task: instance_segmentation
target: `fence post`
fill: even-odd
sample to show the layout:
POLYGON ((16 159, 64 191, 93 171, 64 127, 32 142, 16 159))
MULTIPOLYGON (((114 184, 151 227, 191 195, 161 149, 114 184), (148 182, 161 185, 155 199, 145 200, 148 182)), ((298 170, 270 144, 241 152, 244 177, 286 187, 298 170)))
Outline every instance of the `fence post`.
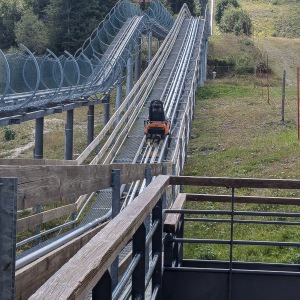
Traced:
POLYGON ((17 208, 17 178, 0 178, 0 293, 1 299, 10 300, 15 300, 15 267, 16 245, 16 230, 17 208))
MULTIPOLYGON (((121 184, 120 175, 120 171, 119 169, 115 169, 113 170, 112 171, 112 218, 116 217, 119 214, 120 210, 120 192, 121 184)), ((111 269, 112 289, 113 289, 117 286, 118 282, 118 268, 119 258, 118 255, 112 264, 110 269, 111 269)))

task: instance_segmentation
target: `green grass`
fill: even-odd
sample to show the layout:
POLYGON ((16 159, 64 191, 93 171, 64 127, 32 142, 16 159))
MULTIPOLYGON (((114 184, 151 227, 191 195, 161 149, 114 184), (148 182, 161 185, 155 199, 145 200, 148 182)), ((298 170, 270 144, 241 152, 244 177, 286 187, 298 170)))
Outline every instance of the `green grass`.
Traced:
MULTIPOLYGON (((285 123, 281 122, 281 86, 274 86, 270 88, 270 100, 268 105, 266 90, 261 96, 261 87, 255 87, 244 79, 235 78, 231 84, 229 78, 206 82, 204 88, 198 90, 197 100, 188 154, 188 159, 184 169, 184 175, 220 177, 281 178, 299 178, 300 160, 300 147, 297 138, 297 121, 295 93, 295 87, 291 86, 287 88, 286 98, 287 106, 285 114, 285 123)), ((234 246, 234 259, 244 261, 288 262, 294 263, 300 261, 298 249, 260 246, 234 246)), ((297 227, 286 227, 275 225, 235 225, 234 239, 289 241, 299 241, 299 231, 297 227)), ((229 224, 201 223, 190 223, 185 225, 186 237, 229 239, 230 229, 229 224)), ((229 259, 229 246, 215 245, 185 245, 185 256, 204 259, 229 259)), ((252 210, 259 211, 271 209, 281 211, 300 212, 299 208, 295 206, 280 206, 247 204, 238 204, 236 210, 252 210)), ((184 192, 201 193, 217 193, 230 194, 231 190, 213 188, 193 187, 185 187, 184 192)), ((198 204, 189 202, 188 207, 198 209, 230 209, 230 204, 214 203, 198 204)), ((285 191, 263 190, 263 196, 287 196, 300 197, 299 191, 285 191)), ((247 195, 257 195, 257 191, 247 191, 243 190, 236 190, 236 194, 247 195)))

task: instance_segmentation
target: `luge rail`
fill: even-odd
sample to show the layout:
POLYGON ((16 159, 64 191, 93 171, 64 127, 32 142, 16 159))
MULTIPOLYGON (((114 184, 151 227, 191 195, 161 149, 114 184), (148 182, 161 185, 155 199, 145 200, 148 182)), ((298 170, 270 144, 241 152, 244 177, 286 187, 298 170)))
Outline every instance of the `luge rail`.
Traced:
MULTIPOLYGON (((198 299, 217 295, 218 299, 228 299, 232 300, 245 299, 266 299, 270 294, 272 299, 285 299, 287 285, 289 289, 289 299, 299 299, 299 290, 296 283, 300 274, 298 265, 284 264, 271 264, 257 263, 239 264, 232 260, 233 245, 252 244, 258 247, 264 244, 285 247, 299 247, 300 243, 289 242, 249 241, 246 235, 243 240, 234 240, 233 235, 233 224, 242 223, 234 217, 240 214, 235 205, 243 201, 240 197, 235 198, 234 190, 242 188, 239 193, 252 188, 257 194, 259 190, 274 190, 287 189, 299 193, 300 189, 300 180, 230 178, 190 177, 160 175, 127 207, 106 226, 102 231, 97 234, 33 295, 29 299, 84 299, 92 288, 92 297, 104 299, 123 299, 120 289, 132 274, 132 287, 128 295, 134 299, 139 298, 144 300, 146 287, 152 281, 152 299, 198 299), (231 238, 227 241, 192 239, 183 238, 184 222, 197 221, 184 218, 184 214, 210 214, 209 211, 186 210, 182 209, 185 201, 190 199, 189 195, 179 194, 171 210, 164 210, 163 204, 166 193, 170 186, 181 184, 208 187, 219 187, 232 190, 232 194, 226 198, 221 194, 222 200, 216 195, 200 195, 197 201, 228 201, 231 207, 229 211, 211 211, 211 214, 226 214, 231 216, 228 221, 230 225, 229 234, 231 238), (198 243, 221 243, 229 245, 231 255, 227 262, 222 262, 199 260, 186 260, 183 255, 183 243, 198 243), (110 275, 107 271, 122 249, 132 238, 133 250, 130 266, 117 286, 113 287, 110 275), (145 270, 145 245, 149 244, 152 239, 152 258, 150 268, 145 270), (152 232, 146 236, 144 221, 152 211, 152 232), (167 235, 163 238, 163 212, 168 215, 164 228, 167 235), (179 217, 173 218, 169 215, 174 214, 179 217)), ((261 203, 274 203, 275 198, 277 203, 283 205, 293 204, 300 205, 300 198, 290 198, 290 201, 281 197, 266 197, 264 201, 260 192, 261 203)), ((290 226, 288 221, 282 222, 283 213, 272 212, 271 217, 278 216, 279 220, 272 223, 290 226)), ((300 213, 290 214, 286 213, 286 217, 300 218, 300 213)), ((248 216, 255 216, 254 212, 248 212, 248 216)), ((262 220, 261 224, 267 224, 267 220, 262 220)), ((249 223, 256 221, 250 218, 249 223)), ((219 221, 212 218, 211 222, 219 221)), ((246 201, 251 203, 251 197, 246 201)), ((196 200, 195 194, 191 199, 196 200)))

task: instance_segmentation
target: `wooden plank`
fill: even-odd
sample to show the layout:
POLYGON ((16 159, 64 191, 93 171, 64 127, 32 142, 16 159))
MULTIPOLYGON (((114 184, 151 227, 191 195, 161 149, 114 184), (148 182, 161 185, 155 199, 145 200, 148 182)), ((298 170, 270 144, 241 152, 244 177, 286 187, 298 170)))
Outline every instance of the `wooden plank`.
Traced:
POLYGON ((170 180, 170 184, 175 185, 184 185, 207 186, 217 186, 229 188, 243 188, 241 187, 250 188, 270 188, 275 189, 273 188, 282 189, 300 189, 300 180, 286 179, 270 179, 248 178, 240 178, 218 177, 200 177, 194 176, 196 177, 188 176, 171 176, 170 180))
POLYGON ((59 270, 33 295, 29 298, 32 299, 84 299, 87 294, 96 284, 120 252, 129 241, 159 200, 169 184, 169 176, 165 175, 160 175, 152 182, 151 182, 139 196, 117 216, 99 233, 75 255, 59 270))
MULTIPOLYGON (((164 232, 171 233, 175 233, 177 229, 178 223, 180 219, 181 214, 174 214, 168 213, 170 214, 167 214, 164 224, 164 232)), ((182 193, 179 193, 171 208, 172 209, 181 209, 183 208, 186 201, 186 194, 182 193)))
POLYGON ((17 220, 17 233, 18 233, 46 222, 68 215, 77 211, 77 207, 76 203, 74 203, 67 205, 63 206, 50 210, 46 211, 30 216, 17 220))
POLYGON ((26 166, 35 165, 78 165, 78 162, 75 160, 65 160, 45 159, 25 159, 16 158, 12 159, 0 159, 0 165, 14 165, 23 166, 28 165, 26 166))
POLYGON ((27 299, 39 288, 59 269, 80 249, 86 244, 101 230, 102 230, 107 223, 104 223, 90 230, 84 234, 69 242, 55 250, 42 257, 28 265, 22 268, 16 272, 16 293, 15 298, 16 300, 27 299))
MULTIPOLYGON (((235 196, 234 198, 234 202, 237 203, 246 203, 269 204, 273 204, 294 205, 300 205, 300 198, 284 197, 273 197, 253 196, 235 196)), ((189 201, 196 201, 200 202, 204 201, 215 202, 231 202, 232 195, 226 195, 204 194, 186 194, 186 200, 189 201)))
POLYGON ((24 209, 57 201, 86 194, 102 189, 107 188, 111 186, 111 173, 112 169, 121 169, 121 183, 129 183, 136 180, 144 178, 145 168, 151 168, 153 177, 161 173, 162 164, 110 164, 108 165, 69 166, 4 166, 0 168, 0 176, 7 177, 18 177, 18 210, 24 210, 24 209))

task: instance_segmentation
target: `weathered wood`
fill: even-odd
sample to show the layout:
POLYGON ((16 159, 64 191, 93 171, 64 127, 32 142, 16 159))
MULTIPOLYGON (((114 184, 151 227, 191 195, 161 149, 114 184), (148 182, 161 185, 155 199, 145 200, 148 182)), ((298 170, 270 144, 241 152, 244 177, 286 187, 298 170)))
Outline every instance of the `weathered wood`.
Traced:
POLYGON ((68 215, 77 211, 77 207, 76 203, 72 203, 72 204, 67 205, 46 211, 30 216, 17 220, 17 232, 21 232, 30 228, 55 219, 68 215))
POLYGON ((27 299, 40 287, 59 269, 80 249, 86 244, 101 230, 102 230, 107 223, 104 223, 90 230, 84 234, 69 242, 44 256, 26 266, 22 268, 16 272, 16 293, 15 298, 16 300, 27 299))
POLYGON ((136 180, 144 178, 144 173, 146 168, 151 168, 153 176, 161 174, 162 164, 111 164, 107 165, 70 166, 2 166, 0 169, 0 176, 11 177, 18 177, 18 210, 20 210, 61 200, 86 194, 102 189, 107 188, 111 186, 111 173, 112 169, 120 169, 121 173, 121 183, 129 183, 136 180))
MULTIPOLYGON (((287 205, 285 204, 294 205, 300 205, 300 198, 278 197, 273 197, 253 196, 235 196, 234 198, 234 202, 237 203, 247 203, 268 204, 282 204, 287 205)), ((202 202, 200 201, 219 202, 231 202, 232 195, 225 195, 203 194, 186 194, 186 201, 195 201, 202 202)))
POLYGON ((17 158, 13 159, 0 159, 0 165, 15 165, 19 166, 44 165, 78 165, 78 162, 75 160, 65 160, 45 159, 24 159, 17 158))
MULTIPOLYGON (((169 233, 175 233, 177 229, 178 223, 180 218, 180 214, 178 214, 168 213, 164 223, 164 232, 169 233)), ((179 193, 171 208, 169 209, 181 209, 183 208, 186 201, 186 194, 182 193, 179 193)))
POLYGON ((120 252, 129 241, 156 204, 169 184, 169 176, 164 175, 160 175, 151 183, 145 189, 138 197, 117 216, 100 232, 47 281, 30 299, 84 299, 87 294, 96 284, 120 252))
POLYGON ((171 176, 170 180, 170 184, 178 185, 211 186, 216 186, 230 188, 256 188, 289 189, 300 189, 300 180, 286 179, 269 179, 247 178, 237 178, 215 177, 200 177, 194 176, 196 177, 188 176, 171 176))

